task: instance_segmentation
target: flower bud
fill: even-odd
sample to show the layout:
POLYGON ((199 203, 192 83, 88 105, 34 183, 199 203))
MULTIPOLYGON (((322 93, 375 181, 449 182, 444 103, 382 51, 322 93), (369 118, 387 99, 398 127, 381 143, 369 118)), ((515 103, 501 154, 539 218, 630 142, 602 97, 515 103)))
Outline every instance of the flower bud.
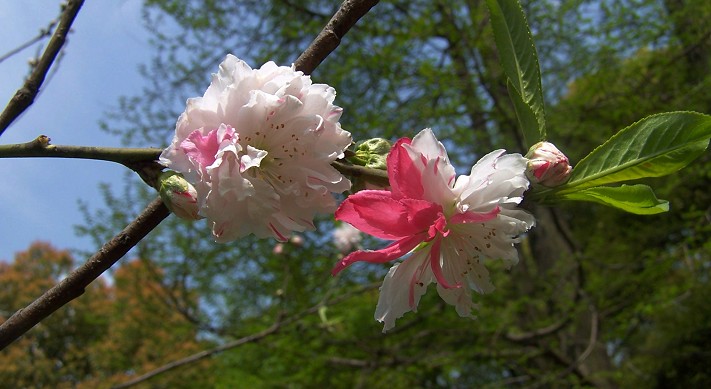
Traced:
POLYGON ((183 219, 190 220, 198 220, 202 218, 198 213, 199 209, 197 202, 197 193, 194 187, 179 173, 172 171, 164 171, 159 177, 159 193, 166 206, 177 216, 183 219))
MULTIPOLYGON (((374 169, 383 170, 387 170, 387 156, 392 146, 390 142, 382 138, 375 138, 359 142, 353 155, 347 158, 352 164, 374 169)), ((367 175, 357 175, 352 178, 351 192, 354 193, 366 189, 385 189, 388 185, 387 179, 380 179, 371 177, 367 175)))
POLYGON ((526 157, 528 160, 527 175, 532 183, 542 185, 548 187, 554 187, 564 184, 568 179, 572 170, 568 158, 551 143, 547 142, 538 142, 530 148, 526 157))
POLYGON ((349 159, 352 163, 374 169, 387 170, 386 159, 391 147, 390 142, 382 138, 373 138, 359 143, 356 147, 355 152, 355 156, 349 159))

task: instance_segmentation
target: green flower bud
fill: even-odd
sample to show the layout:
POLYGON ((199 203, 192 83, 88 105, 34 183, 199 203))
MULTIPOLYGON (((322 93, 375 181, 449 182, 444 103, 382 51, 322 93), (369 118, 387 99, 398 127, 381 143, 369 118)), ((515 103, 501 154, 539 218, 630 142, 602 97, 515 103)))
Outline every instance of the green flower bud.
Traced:
POLYGON ((386 162, 387 156, 391 148, 391 144, 388 140, 381 138, 375 138, 363 141, 358 144, 355 149, 355 155, 348 160, 354 164, 380 170, 386 170, 387 166, 386 162))
POLYGON ((172 171, 164 171, 159 177, 159 193, 166 206, 177 216, 183 219, 190 220, 198 220, 203 218, 198 214, 199 210, 197 202, 197 193, 194 187, 179 173, 172 171))

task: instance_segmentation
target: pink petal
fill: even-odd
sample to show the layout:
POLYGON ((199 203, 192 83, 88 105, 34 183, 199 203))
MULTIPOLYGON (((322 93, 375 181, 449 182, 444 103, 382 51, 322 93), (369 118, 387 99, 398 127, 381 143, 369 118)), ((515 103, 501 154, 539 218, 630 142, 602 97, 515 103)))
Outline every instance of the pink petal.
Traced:
POLYGON ((391 261, 401 257, 409 252, 422 242, 426 235, 422 233, 399 240, 384 248, 376 251, 370 250, 360 250, 353 252, 344 258, 336 265, 332 271, 333 276, 348 266, 355 262, 362 261, 372 263, 382 263, 391 261))
POLYGON ((392 191, 395 198, 410 198, 423 199, 424 189, 422 179, 422 173, 415 165, 412 159, 406 149, 401 146, 404 144, 411 144, 410 138, 402 138, 395 143, 387 157, 388 177, 389 177, 392 191))
POLYGON ((335 213, 335 218, 349 223, 361 231, 382 239, 394 240, 414 235, 427 229, 434 221, 441 210, 441 206, 423 200, 409 199, 395 200, 391 191, 363 190, 347 198, 340 206, 335 213))
POLYGON ((204 168, 211 165, 214 161, 219 148, 219 143, 217 139, 217 131, 211 131, 205 136, 203 136, 200 129, 190 133, 186 139, 181 142, 180 148, 194 164, 204 168))

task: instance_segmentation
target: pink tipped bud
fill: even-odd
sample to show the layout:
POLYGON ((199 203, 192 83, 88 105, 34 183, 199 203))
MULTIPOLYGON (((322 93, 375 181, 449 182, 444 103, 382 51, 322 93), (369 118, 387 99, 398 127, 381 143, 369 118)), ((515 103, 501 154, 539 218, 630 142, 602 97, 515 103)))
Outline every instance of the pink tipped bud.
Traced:
POLYGON ((190 220, 198 220, 202 218, 198 213, 199 209, 197 202, 197 193, 194 187, 184 179, 182 175, 173 171, 162 172, 159 178, 160 185, 159 188, 159 193, 163 201, 170 210, 177 216, 183 219, 190 220))
POLYGON ((554 187, 564 184, 569 178, 572 168, 567 157, 551 143, 547 142, 538 142, 530 148, 526 157, 528 161, 527 175, 532 182, 548 187, 554 187))

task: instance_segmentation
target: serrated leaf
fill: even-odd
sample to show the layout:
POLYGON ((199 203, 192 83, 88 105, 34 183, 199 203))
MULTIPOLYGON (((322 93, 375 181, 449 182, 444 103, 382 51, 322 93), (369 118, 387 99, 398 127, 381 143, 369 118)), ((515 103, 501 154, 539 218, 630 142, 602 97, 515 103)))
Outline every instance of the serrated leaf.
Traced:
POLYGON ((648 177, 659 177, 678 171, 704 152, 708 145, 711 134, 711 116, 690 112, 671 112, 649 116, 620 131, 602 145, 598 147, 576 165, 567 184, 557 187, 553 192, 569 193, 596 186, 648 177))
POLYGON ((518 121, 524 137, 525 144, 532 144, 530 136, 538 136, 538 127, 539 129, 538 121, 535 114, 529 105, 525 103, 518 91, 513 86, 511 82, 507 82, 507 89, 513 104, 518 121))
POLYGON ((509 94, 513 102, 526 144, 531 144, 546 138, 544 101, 542 91, 539 64, 535 47, 525 15, 518 1, 514 0, 487 0, 487 4, 490 11, 495 40, 505 74, 510 82, 509 94), (535 118, 535 126, 529 121, 531 113, 535 118), (531 112, 525 112, 524 107, 528 107, 531 112), (515 89, 517 94, 511 93, 511 88, 515 89))
POLYGON ((631 213, 639 215, 651 215, 669 211, 669 201, 658 199, 653 190, 649 186, 640 184, 634 185, 610 186, 601 186, 580 190, 576 192, 562 195, 559 197, 564 200, 589 201, 610 206, 631 213))

